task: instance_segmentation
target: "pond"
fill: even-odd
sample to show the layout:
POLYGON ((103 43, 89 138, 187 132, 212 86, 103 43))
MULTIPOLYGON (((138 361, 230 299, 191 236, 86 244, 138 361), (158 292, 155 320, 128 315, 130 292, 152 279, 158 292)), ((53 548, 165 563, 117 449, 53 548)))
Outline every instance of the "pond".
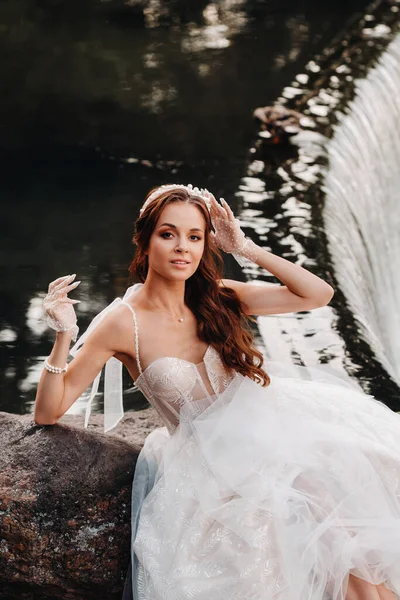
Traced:
MULTIPOLYGON (((117 2, 83 2, 78 11, 67 3, 21 1, 0 6, 2 80, 8 92, 1 97, 1 194, 3 211, 0 261, 1 275, 1 350, 0 409, 19 414, 31 413, 44 357, 49 354, 54 335, 44 322, 41 305, 49 282, 61 275, 74 272, 82 282, 74 296, 82 301, 77 310, 81 332, 105 305, 124 292, 128 279, 127 269, 133 252, 131 241, 134 221, 147 190, 161 183, 176 181, 209 188, 217 196, 224 196, 236 211, 237 193, 249 159, 249 150, 257 129, 251 114, 255 108, 273 103, 287 83, 351 21, 359 18, 368 2, 351 0, 338 8, 338 1, 268 2, 249 1, 192 3, 191 10, 177 2, 167 11, 158 10, 143 12, 117 2)), ((125 379, 124 409, 139 409, 147 404, 125 379)), ((228 257, 226 275, 244 279, 241 269, 228 257)), ((73 406, 74 412, 83 412, 83 401, 73 406)), ((93 412, 103 410, 100 395, 93 412)))

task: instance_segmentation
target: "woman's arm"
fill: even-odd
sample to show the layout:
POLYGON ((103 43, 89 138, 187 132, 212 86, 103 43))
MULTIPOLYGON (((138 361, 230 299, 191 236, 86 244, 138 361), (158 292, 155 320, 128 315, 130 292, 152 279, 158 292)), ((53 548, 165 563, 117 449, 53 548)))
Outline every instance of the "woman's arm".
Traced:
POLYGON ((259 315, 276 314, 308 310, 327 305, 333 297, 334 290, 328 283, 304 268, 261 248, 249 239, 248 244, 248 251, 251 256, 251 260, 278 278, 285 285, 268 286, 225 279, 221 280, 221 284, 231 288, 236 291, 246 313, 250 315, 259 315))
MULTIPOLYGON (((82 346, 75 358, 69 363, 67 372, 61 375, 51 373, 44 369, 39 382, 35 401, 34 414, 34 419, 37 424, 47 425, 56 423, 61 417, 91 384, 109 358, 120 351, 121 344, 124 334, 123 319, 118 308, 108 315, 93 331, 82 346)), ((53 366, 64 367, 69 353, 70 337, 65 333, 59 332, 48 361, 53 366)))
POLYGON ((220 284, 234 289, 242 303, 244 311, 250 315, 265 315, 308 310, 328 304, 334 293, 333 288, 327 283, 304 268, 263 249, 258 246, 250 239, 245 237, 238 220, 225 200, 221 198, 219 204, 211 193, 207 192, 210 203, 210 214, 215 231, 210 234, 211 239, 217 247, 226 252, 249 259, 275 276, 285 285, 281 286, 260 286, 253 283, 244 283, 232 280, 221 280, 220 284))

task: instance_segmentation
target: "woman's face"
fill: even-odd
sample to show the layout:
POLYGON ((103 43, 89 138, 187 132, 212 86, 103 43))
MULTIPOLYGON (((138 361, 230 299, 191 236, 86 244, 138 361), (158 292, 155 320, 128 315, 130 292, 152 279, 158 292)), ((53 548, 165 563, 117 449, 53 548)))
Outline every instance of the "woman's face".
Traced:
POLYGON ((148 250, 149 267, 164 277, 176 280, 187 280, 197 269, 204 251, 206 222, 200 211, 195 205, 182 202, 172 202, 163 209, 159 217, 154 230, 150 238, 148 250))

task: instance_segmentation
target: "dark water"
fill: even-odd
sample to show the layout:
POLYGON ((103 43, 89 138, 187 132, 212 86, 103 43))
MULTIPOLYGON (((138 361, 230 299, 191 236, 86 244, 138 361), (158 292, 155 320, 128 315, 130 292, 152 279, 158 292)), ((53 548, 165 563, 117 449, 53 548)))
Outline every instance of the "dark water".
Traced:
MULTIPOLYGON (((160 183, 175 181, 205 186, 228 199, 235 210, 234 193, 243 174, 255 128, 251 113, 256 107, 272 103, 290 79, 350 21, 358 17, 368 3, 354 0, 340 7, 336 1, 305 1, 301 2, 250 2, 193 3, 190 10, 181 3, 171 3, 172 9, 160 19, 156 14, 144 16, 118 3, 83 3, 78 9, 64 2, 2 2, 0 8, 2 35, 0 43, 1 77, 7 91, 0 99, 2 235, 1 240, 0 410, 23 414, 31 412, 44 357, 50 352, 53 334, 42 321, 41 302, 49 282, 59 276, 76 272, 82 282, 74 296, 81 300, 76 312, 82 332, 95 314, 125 289, 132 251, 131 238, 134 221, 147 190, 160 183)), ((143 399, 129 391, 131 384, 126 380, 125 409, 144 406, 143 399)), ((240 269, 228 258, 226 275, 241 278, 240 269)), ((100 400, 94 410, 102 410, 100 400)))

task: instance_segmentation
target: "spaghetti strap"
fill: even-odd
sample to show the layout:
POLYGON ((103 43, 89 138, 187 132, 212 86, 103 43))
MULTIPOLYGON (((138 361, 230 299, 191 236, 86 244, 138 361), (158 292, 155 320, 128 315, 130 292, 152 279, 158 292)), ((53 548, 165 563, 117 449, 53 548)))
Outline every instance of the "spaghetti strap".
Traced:
POLYGON ((129 308, 132 314, 134 323, 135 339, 135 355, 138 368, 140 374, 142 374, 142 370, 140 361, 139 352, 139 348, 138 327, 137 318, 135 310, 125 301, 123 299, 121 302, 129 308))

